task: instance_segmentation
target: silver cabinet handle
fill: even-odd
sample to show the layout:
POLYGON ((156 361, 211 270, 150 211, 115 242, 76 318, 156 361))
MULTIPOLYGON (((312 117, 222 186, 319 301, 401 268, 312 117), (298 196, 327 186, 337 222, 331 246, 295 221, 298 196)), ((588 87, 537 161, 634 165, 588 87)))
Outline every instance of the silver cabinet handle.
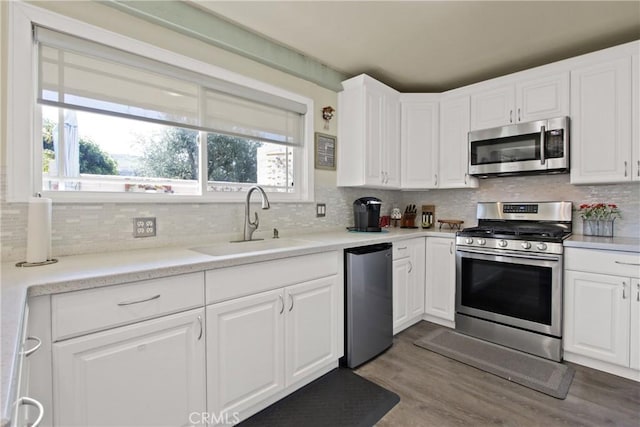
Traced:
POLYGON ((282 295, 280 295, 278 296, 281 304, 281 309, 279 313, 280 314, 282 314, 284 311, 284 301, 282 295))
POLYGON ((468 173, 465 173, 464 176, 464 184, 467 185, 468 173))
POLYGON ((30 336, 26 338, 25 342, 31 340, 36 342, 35 346, 28 350, 24 351, 23 352, 24 357, 28 357, 34 353, 40 348, 42 344, 42 340, 39 338, 34 336, 30 336))
POLYGON ((633 263, 617 261, 613 261, 617 264, 623 265, 640 266, 640 263, 633 263))
POLYGON ((413 266, 411 261, 409 261, 409 268, 408 273, 411 273, 413 269, 413 266))
POLYGON ((626 299, 626 282, 623 282, 623 289, 622 298, 625 299, 626 299))
POLYGON ((637 286, 637 301, 640 302, 640 283, 638 283, 637 286))
POLYGON ((541 147, 540 148, 540 152, 541 164, 544 165, 545 163, 545 152, 546 140, 545 142, 546 134, 546 130, 545 126, 541 126, 540 137, 540 143, 541 147))
POLYGON ((624 175, 626 178, 628 174, 627 167, 628 162, 626 161, 624 161, 624 165, 625 171, 624 170, 624 175))
POLYGON ((640 160, 638 160, 637 163, 637 176, 640 177, 640 160))
POLYGON ((202 317, 200 316, 198 316, 198 320, 200 329, 199 335, 197 339, 198 341, 201 340, 201 339, 203 335, 203 326, 202 317))
POLYGON ((32 398, 26 397, 22 397, 18 399, 18 405, 24 405, 33 406, 38 409, 38 415, 35 421, 30 425, 33 427, 38 427, 42 421, 44 414, 44 408, 42 404, 36 400, 32 398))
POLYGON ((521 120, 521 110, 519 107, 517 111, 518 115, 518 122, 522 121, 521 120))
POLYGON ((435 177, 435 181, 434 186, 436 186, 437 188, 438 182, 438 174, 435 174, 434 177, 435 177))
POLYGON ((125 306, 137 304, 154 300, 160 298, 161 294, 158 294, 151 297, 139 300, 127 301, 118 303, 117 305, 120 306, 125 306))
POLYGON ((453 242, 454 244, 453 240, 451 243, 450 241, 450 247, 449 251, 452 256, 453 254, 453 242))
POLYGON ((291 304, 288 311, 291 312, 293 310, 294 304, 294 300, 292 295, 290 293, 289 296, 291 304))
POLYGON ((512 123, 513 123, 513 110, 510 110, 510 115, 509 122, 512 123))
POLYGON ((399 247, 396 249, 401 250, 406 250, 407 248, 407 246, 403 246, 405 247, 399 247))

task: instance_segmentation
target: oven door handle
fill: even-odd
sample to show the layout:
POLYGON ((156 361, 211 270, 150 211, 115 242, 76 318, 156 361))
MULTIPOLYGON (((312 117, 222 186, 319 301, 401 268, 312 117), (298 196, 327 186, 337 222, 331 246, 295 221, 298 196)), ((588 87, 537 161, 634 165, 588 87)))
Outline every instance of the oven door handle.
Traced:
POLYGON ((546 128, 545 126, 541 126, 540 137, 540 146, 541 144, 540 151, 541 165, 545 165, 545 160, 546 132, 546 128))
POLYGON ((486 250, 476 250, 470 249, 464 248, 466 249, 457 249, 457 252, 464 253, 471 253, 483 255, 495 255, 499 256, 517 258, 539 260, 557 261, 560 259, 559 256, 552 256, 542 255, 534 253, 526 254, 522 254, 505 251, 506 252, 490 252, 486 250))

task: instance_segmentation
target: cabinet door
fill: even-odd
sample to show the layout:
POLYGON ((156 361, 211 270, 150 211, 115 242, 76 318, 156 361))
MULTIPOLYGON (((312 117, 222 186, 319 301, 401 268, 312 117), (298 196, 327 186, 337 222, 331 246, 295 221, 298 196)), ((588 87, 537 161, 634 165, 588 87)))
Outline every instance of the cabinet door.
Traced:
POLYGON ((207 306, 207 410, 215 414, 241 412, 284 388, 283 338, 284 301, 282 291, 276 290, 207 306))
POLYGON ((379 88, 369 84, 365 89, 365 153, 361 153, 365 155, 365 184, 379 187, 385 184, 384 167, 382 155, 382 149, 385 139, 385 116, 386 112, 385 97, 385 93, 379 88))
POLYGON ((471 96, 471 130, 485 129, 515 123, 514 107, 515 101, 515 90, 514 85, 511 84, 492 88, 476 93, 471 96))
POLYGON ((435 188, 438 183, 438 103, 433 101, 419 102, 415 101, 403 102, 401 106, 401 135, 402 171, 401 188, 406 189, 420 189, 435 188))
POLYGON ((56 425, 65 426, 187 425, 190 413, 201 413, 206 410, 205 402, 204 309, 198 309, 55 343, 53 349, 54 416, 56 425))
POLYGON ((453 188, 478 187, 478 179, 468 176, 468 165, 469 161, 468 150, 469 146, 468 139, 468 133, 470 129, 470 98, 467 96, 459 98, 443 99, 440 104, 440 136, 438 153, 439 163, 438 188, 453 188))
POLYGON ((559 74, 530 79, 520 82, 516 84, 516 103, 515 120, 518 122, 524 122, 547 119, 562 116, 566 116, 570 114, 569 105, 570 89, 569 80, 569 72, 559 74))
POLYGON ((407 303, 409 315, 412 324, 414 320, 420 320, 424 312, 425 280, 425 238, 417 238, 410 241, 409 250, 410 248, 410 262, 408 274, 409 274, 408 299, 407 303))
POLYGON ((285 330, 285 357, 286 387, 291 385, 338 359, 337 355, 338 309, 337 276, 331 276, 287 288, 285 292, 286 311, 285 330))
POLYGON ((409 272, 411 263, 409 258, 404 258, 402 259, 393 261, 393 333, 395 334, 401 331, 403 326, 408 322, 409 318, 408 296, 409 294, 409 272))
POLYGON ((631 278, 631 285, 630 295, 631 299, 631 311, 630 334, 630 367, 633 369, 640 370, 640 279, 636 278, 631 278))
POLYGON ((577 69, 571 72, 571 184, 619 182, 631 180, 631 142, 632 122, 631 111, 632 107, 631 56, 577 69))
POLYGON ((400 188, 401 178, 401 164, 400 121, 400 105, 398 93, 388 90, 385 95, 384 108, 384 138, 382 142, 382 162, 384 174, 384 181, 385 187, 392 188, 400 188))
POLYGON ((454 321, 455 307, 455 255, 454 240, 447 238, 434 238, 428 237, 426 244, 426 281, 425 304, 425 313, 432 316, 448 321, 454 321))
POLYGON ((564 333, 564 350, 623 366, 629 366, 630 288, 629 280, 621 277, 573 271, 565 271, 564 333))

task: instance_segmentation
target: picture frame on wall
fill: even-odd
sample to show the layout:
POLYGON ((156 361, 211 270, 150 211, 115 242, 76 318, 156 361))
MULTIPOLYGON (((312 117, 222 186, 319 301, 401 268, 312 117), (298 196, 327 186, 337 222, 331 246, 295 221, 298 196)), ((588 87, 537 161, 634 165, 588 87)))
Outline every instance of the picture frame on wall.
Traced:
POLYGON ((337 137, 332 135, 324 134, 316 132, 315 135, 315 169, 332 170, 336 170, 336 151, 337 137))

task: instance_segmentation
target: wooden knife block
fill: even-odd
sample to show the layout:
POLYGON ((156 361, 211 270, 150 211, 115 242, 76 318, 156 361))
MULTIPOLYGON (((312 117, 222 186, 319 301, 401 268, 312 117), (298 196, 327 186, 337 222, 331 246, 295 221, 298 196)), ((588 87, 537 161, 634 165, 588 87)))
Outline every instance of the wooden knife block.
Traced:
POLYGON ((415 224, 416 214, 414 213, 406 213, 402 215, 401 224, 401 228, 416 228, 415 224))

